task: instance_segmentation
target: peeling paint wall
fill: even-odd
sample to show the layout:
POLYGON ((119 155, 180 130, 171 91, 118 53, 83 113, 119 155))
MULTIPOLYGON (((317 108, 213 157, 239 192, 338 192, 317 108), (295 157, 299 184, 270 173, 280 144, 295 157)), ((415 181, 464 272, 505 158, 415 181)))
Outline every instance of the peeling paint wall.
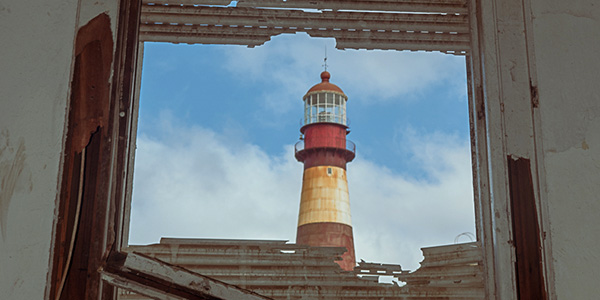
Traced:
MULTIPOLYGON (((600 276, 600 242, 597 238, 600 225, 600 104, 599 58, 600 40, 600 5, 594 0, 522 0, 494 6, 492 1, 483 1, 480 29, 489 25, 482 38, 484 54, 503 51, 497 66, 491 62, 497 58, 483 55, 487 64, 485 80, 490 83, 482 93, 494 101, 490 101, 486 117, 489 124, 493 196, 497 199, 507 198, 498 186, 503 184, 505 174, 499 171, 506 154, 531 159, 532 172, 539 187, 535 192, 539 200, 546 272, 551 297, 562 299, 596 299, 600 289, 595 280, 600 276), (495 36, 490 33, 498 23, 502 30, 495 36), (533 114, 534 123, 530 122, 521 116, 533 114), (521 30, 525 19, 526 46, 521 30), (495 16, 495 8, 502 9, 502 14, 495 16), (526 14, 524 19, 514 12, 526 14), (531 114, 528 109, 531 105, 535 108, 531 114), (495 18, 496 24, 486 22, 495 18)), ((0 291, 3 299, 44 299, 51 258, 52 230, 56 209, 69 89, 73 63, 74 39, 78 29, 99 14, 106 13, 110 16, 114 41, 118 0, 95 1, 90 0, 6 1, 0 3, 0 38, 2 42, 0 96, 0 291)), ((499 218, 506 210, 495 210, 494 215, 500 238, 509 239, 505 218, 499 218)), ((510 263, 494 271, 504 274, 510 272, 510 263)), ((506 261, 512 258, 499 252, 494 258, 506 261)))
POLYGON ((478 160, 477 185, 482 188, 479 195, 480 228, 487 280, 486 291, 488 299, 596 299, 600 288, 595 282, 600 275, 600 243, 598 236, 600 205, 600 83, 598 73, 600 62, 598 54, 600 47, 600 4, 594 0, 505 0, 501 2, 490 0, 474 0, 471 7, 477 12, 472 21, 474 53, 480 54, 473 56, 472 109, 476 109, 473 120, 476 129, 475 156, 478 160))
POLYGON ((600 242, 597 237, 600 226, 600 134, 600 59, 600 2, 593 0, 575 0, 571 1, 553 0, 531 0, 534 53, 537 75, 540 117, 541 149, 544 164, 539 166, 540 177, 545 179, 542 183, 540 195, 542 204, 548 204, 542 210, 548 221, 546 231, 550 244, 548 262, 553 267, 554 287, 558 299, 596 299, 600 289, 596 282, 600 275, 600 242))
MULTIPOLYGON (((28 1, 5 1, 0 4, 0 38, 2 45, 0 89, 3 93, 0 99, 0 281, 0 293, 3 299, 43 299, 47 289, 46 285, 50 268, 52 233, 59 184, 61 157, 72 66, 74 39, 78 28, 100 13, 106 12, 115 20, 118 0, 98 1, 50 1, 32 0, 28 1)), ((113 33, 116 25, 112 22, 113 33)))

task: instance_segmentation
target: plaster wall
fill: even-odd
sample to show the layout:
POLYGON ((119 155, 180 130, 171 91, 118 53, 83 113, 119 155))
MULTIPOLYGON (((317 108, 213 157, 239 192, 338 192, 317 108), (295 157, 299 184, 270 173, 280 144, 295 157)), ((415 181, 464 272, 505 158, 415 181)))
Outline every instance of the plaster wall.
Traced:
POLYGON ((543 218, 547 235, 546 247, 547 261, 553 268, 553 287, 558 299, 595 299, 600 292, 600 287, 596 282, 600 275, 600 242, 597 238, 600 225, 600 121, 600 54, 600 3, 594 0, 531 0, 532 28, 533 60, 537 74, 540 119, 537 133, 541 132, 541 149, 542 163, 539 167, 539 175, 542 180, 540 195, 543 218))
MULTIPOLYGON (((61 154, 64 142, 65 124, 73 57, 74 41, 77 29, 99 13, 108 12, 112 20, 116 20, 117 0, 92 2, 88 1, 64 0, 58 1, 30 0, 26 1, 3 1, 0 5, 0 39, 2 43, 0 59, 1 80, 0 87, 0 185, 0 294, 3 299, 43 299, 46 290, 50 259, 53 228, 60 176, 61 154)), ((115 22, 111 21, 114 35, 115 22)))

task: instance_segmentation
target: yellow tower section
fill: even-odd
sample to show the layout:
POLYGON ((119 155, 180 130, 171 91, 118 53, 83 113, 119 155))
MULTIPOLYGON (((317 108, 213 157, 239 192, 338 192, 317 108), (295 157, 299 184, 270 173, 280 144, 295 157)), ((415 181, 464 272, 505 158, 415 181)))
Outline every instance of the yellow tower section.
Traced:
POLYGON ((350 206, 346 171, 342 168, 334 166, 316 166, 304 170, 298 226, 313 223, 332 222, 351 225, 351 221, 350 206))

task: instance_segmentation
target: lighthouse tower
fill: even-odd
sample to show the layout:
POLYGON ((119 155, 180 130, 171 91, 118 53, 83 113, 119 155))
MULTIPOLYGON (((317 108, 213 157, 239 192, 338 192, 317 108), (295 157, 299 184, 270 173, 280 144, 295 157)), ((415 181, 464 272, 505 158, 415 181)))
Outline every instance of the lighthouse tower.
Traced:
POLYGON ((347 124, 346 109, 347 97, 339 87, 329 82, 330 72, 325 71, 320 74, 322 82, 312 87, 303 98, 304 104, 304 122, 300 130, 303 136, 303 140, 297 143, 295 149, 295 158, 304 164, 304 170, 296 243, 313 246, 330 246, 343 247, 347 249, 338 263, 343 270, 352 270, 355 265, 355 258, 348 189, 346 174, 346 164, 355 158, 355 145, 350 141, 346 140, 346 136, 349 132, 347 124))

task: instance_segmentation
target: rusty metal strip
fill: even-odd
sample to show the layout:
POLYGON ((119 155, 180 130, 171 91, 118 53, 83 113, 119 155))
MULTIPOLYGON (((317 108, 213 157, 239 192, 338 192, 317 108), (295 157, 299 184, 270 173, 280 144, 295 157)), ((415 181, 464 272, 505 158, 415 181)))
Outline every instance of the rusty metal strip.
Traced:
POLYGON ((541 240, 530 164, 530 160, 523 158, 514 158, 507 156, 509 177, 510 197, 513 230, 513 238, 516 260, 515 267, 517 283, 517 295, 518 299, 547 299, 547 296, 544 284, 541 249, 541 240))

